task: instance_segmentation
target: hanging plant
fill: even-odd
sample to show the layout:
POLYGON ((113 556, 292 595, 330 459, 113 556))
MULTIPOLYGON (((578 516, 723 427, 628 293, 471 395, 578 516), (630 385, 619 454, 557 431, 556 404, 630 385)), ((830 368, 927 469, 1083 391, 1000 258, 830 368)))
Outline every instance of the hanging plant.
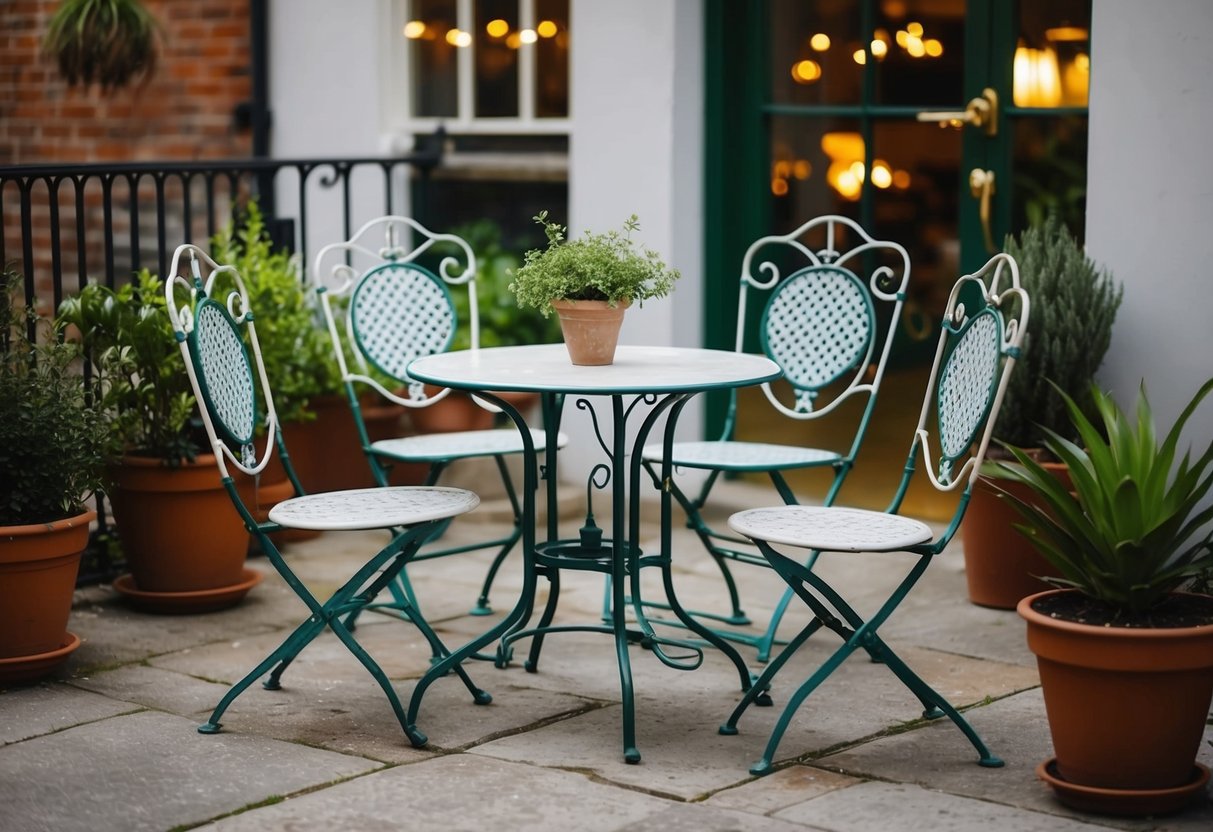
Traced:
POLYGON ((157 54, 156 39, 158 23, 139 0, 64 0, 52 18, 43 45, 45 52, 56 59, 61 76, 71 85, 80 84, 87 87, 96 81, 104 92, 124 86, 137 77, 148 77, 154 68, 157 54))

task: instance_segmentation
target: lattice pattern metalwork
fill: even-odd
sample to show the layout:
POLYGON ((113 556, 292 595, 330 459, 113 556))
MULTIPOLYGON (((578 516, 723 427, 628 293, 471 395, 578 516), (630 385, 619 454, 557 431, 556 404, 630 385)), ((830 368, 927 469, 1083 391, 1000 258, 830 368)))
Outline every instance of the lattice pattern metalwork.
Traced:
POLYGON ((460 488, 432 487, 384 487, 311 494, 277 503, 267 516, 271 522, 292 528, 326 530, 387 528, 409 526, 417 523, 454 516, 470 511, 479 505, 479 497, 474 493, 460 488))
POLYGON ((206 390, 209 410, 223 432, 233 441, 244 445, 252 441, 256 415, 255 385, 251 365, 234 324, 223 307, 212 301, 203 301, 197 308, 193 336, 196 340, 200 379, 206 390))
POLYGON ((918 520, 877 511, 836 507, 781 506, 746 510, 732 515, 727 523, 734 531, 751 538, 803 548, 831 551, 871 552, 891 551, 929 541, 934 537, 931 528, 918 520))
POLYGON ((788 381, 798 388, 817 390, 838 378, 865 358, 874 335, 873 312, 864 286, 850 271, 836 267, 817 266, 805 269, 787 279, 775 290, 764 312, 763 333, 766 351, 782 368, 788 381))
POLYGON ((413 264, 388 263, 367 273, 355 288, 350 305, 350 314, 360 348, 375 367, 402 381, 407 379, 406 368, 413 359, 445 350, 452 339, 456 323, 455 311, 449 294, 438 279, 428 271, 413 264))
POLYGON ((942 370, 938 390, 938 410, 941 450, 946 457, 954 459, 963 453, 972 443, 977 433, 985 424, 985 418, 994 395, 999 373, 1001 334, 998 319, 993 313, 982 313, 971 320, 960 335, 942 370))

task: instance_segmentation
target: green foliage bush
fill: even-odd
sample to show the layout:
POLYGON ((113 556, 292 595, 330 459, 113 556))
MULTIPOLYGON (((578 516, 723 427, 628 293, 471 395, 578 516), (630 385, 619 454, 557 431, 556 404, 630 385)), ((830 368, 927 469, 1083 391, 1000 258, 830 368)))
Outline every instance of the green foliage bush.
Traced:
POLYGON ((105 459, 106 427, 90 404, 80 370, 80 350, 77 344, 61 341, 61 331, 37 316, 34 309, 19 310, 16 301, 20 277, 9 269, 0 274, 0 526, 43 523, 81 514, 85 499, 99 487, 105 459), (29 325, 33 324, 36 335, 29 338, 29 325))
POLYGON ((1074 589, 1128 613, 1145 613, 1187 581, 1213 570, 1213 506, 1203 503, 1213 487, 1213 443, 1194 459, 1189 451, 1177 458, 1177 446, 1186 421, 1213 389, 1211 378, 1196 392, 1160 445, 1144 384, 1132 419, 1119 409, 1111 397, 1092 384, 1090 394, 1101 425, 1090 420, 1073 398, 1058 390, 1077 440, 1047 429, 1043 446, 1069 467, 1071 491, 1022 449, 1010 448, 1019 465, 998 464, 1001 475, 1028 485, 1039 499, 1040 508, 1003 492, 1028 522, 1017 527, 1063 576, 1048 581, 1074 589))
POLYGON ((547 249, 532 249, 525 254, 523 265, 514 271, 514 279, 508 288, 516 294, 519 306, 537 308, 545 317, 551 314, 551 300, 603 300, 615 305, 623 301, 641 303, 645 300, 667 296, 680 275, 678 271, 667 267, 657 252, 637 245, 630 235, 639 229, 639 219, 634 213, 623 225, 622 232, 588 233, 574 240, 566 240, 567 228, 549 220, 545 210, 534 218, 544 229, 548 243, 547 249))
POLYGON ((1032 303, 1031 320, 1020 359, 1008 385, 994 434, 1009 444, 1038 448, 1049 430, 1073 439, 1075 433, 1059 390, 1079 402, 1082 408, 1090 413, 1089 388, 1110 344, 1112 326, 1122 299, 1123 289, 1115 284, 1110 274, 1089 259, 1056 214, 1050 214, 1043 224, 1026 229, 1017 239, 1008 235, 1004 250, 1017 260, 1021 282, 1032 303))
POLYGON ((162 280, 145 269, 136 275, 135 280, 115 290, 96 284, 86 285, 78 295, 65 299, 59 308, 58 323, 76 327, 97 374, 98 407, 109 430, 109 455, 115 458, 125 453, 159 458, 172 467, 186 460, 193 461, 202 446, 199 423, 193 418, 195 403, 166 307, 162 280))

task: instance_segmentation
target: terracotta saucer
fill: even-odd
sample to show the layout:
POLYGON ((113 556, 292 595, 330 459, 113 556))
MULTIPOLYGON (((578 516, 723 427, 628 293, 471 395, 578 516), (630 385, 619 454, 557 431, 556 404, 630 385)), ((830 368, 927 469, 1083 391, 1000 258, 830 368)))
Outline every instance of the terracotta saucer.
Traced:
POLYGON ((0 658, 0 686, 11 684, 22 684, 35 681, 50 674, 70 656, 81 644, 80 638, 69 631, 65 635, 66 643, 57 649, 43 653, 16 657, 0 658))
POLYGON ((137 589, 131 574, 125 574, 114 580, 113 589, 128 599, 135 608, 147 612, 169 614, 191 614, 209 612, 225 609, 238 603, 263 577, 261 572, 246 567, 242 571, 242 581, 234 585, 206 590, 179 592, 151 592, 137 589))
POLYGON ((1195 764, 1189 782, 1182 786, 1169 789, 1148 789, 1138 790, 1097 788, 1070 783, 1059 776, 1056 769, 1056 758, 1053 757, 1039 764, 1036 769, 1037 776, 1053 788, 1059 800, 1069 807, 1083 811, 1107 815, 1136 816, 1161 815, 1176 812, 1189 806, 1204 790, 1210 779, 1210 769, 1200 763, 1195 764))

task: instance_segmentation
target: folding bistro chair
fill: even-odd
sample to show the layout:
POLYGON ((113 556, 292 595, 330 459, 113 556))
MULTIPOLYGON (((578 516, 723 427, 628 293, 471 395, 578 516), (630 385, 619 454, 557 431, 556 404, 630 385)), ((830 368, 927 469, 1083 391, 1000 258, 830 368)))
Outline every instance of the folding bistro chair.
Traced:
MULTIPOLYGON (((910 271, 909 256, 900 244, 873 239, 856 222, 842 216, 821 216, 787 234, 761 237, 746 250, 741 269, 735 349, 740 352, 758 347, 780 366, 791 389, 788 401, 768 382, 761 387, 774 410, 795 421, 810 422, 829 416, 847 401, 863 401, 863 410, 846 449, 832 450, 737 439, 737 390, 730 391, 724 429, 717 440, 674 443, 671 462, 675 469, 696 469, 709 472, 697 495, 692 497, 674 483, 671 488, 697 535, 720 569, 728 591, 731 614, 695 613, 699 617, 741 626, 752 623, 742 608, 729 561, 766 566, 766 562, 737 536, 710 526, 702 513, 720 474, 765 472, 786 504, 798 502, 783 473, 798 469, 831 468, 834 476, 823 503, 832 504, 860 449, 900 320, 910 271)), ((786 590, 760 636, 734 630, 715 630, 720 636, 757 647, 759 662, 769 659, 778 626, 793 593, 786 590)), ((663 452, 660 444, 644 448, 644 462, 655 483, 663 452)))
POLYGON ((968 738, 978 752, 981 766, 1002 766, 955 708, 914 673, 877 633, 936 556, 947 546, 962 520, 1029 319, 1029 299, 1019 285, 1016 262, 1007 254, 997 254, 974 274, 961 277, 950 294, 922 408, 901 481, 890 506, 883 512, 840 507, 783 506, 745 510, 728 518, 730 528, 754 542, 766 560, 813 613, 813 618, 774 658, 719 731, 733 735, 741 715, 806 640, 823 626, 839 635, 844 643, 801 684, 789 699, 760 760, 749 770, 754 774, 766 773, 785 730, 802 702, 854 651, 861 648, 892 671, 923 704, 926 719, 947 715, 968 738), (777 550, 774 546, 838 553, 909 553, 918 557, 886 601, 866 621, 815 571, 777 550), (948 527, 937 539, 927 524, 898 514, 920 454, 931 485, 942 492, 960 491, 958 506, 948 527), (939 449, 932 450, 932 435, 939 449))
MULTIPOLYGON (((331 244, 319 250, 311 278, 316 287, 359 435, 376 482, 385 486, 394 463, 423 463, 428 466, 427 485, 436 484, 444 470, 457 459, 492 457, 513 511, 514 529, 506 536, 438 550, 427 549, 416 561, 481 549, 498 549, 471 614, 490 615, 489 592, 500 566, 521 536, 521 505, 504 457, 523 453, 523 440, 515 428, 453 431, 371 441, 362 418, 358 395, 368 389, 406 408, 428 408, 452 393, 448 388, 435 392, 408 377, 407 368, 411 360, 450 349, 459 323, 451 291, 466 291, 470 349, 479 347, 479 324, 476 290, 476 258, 467 242, 456 235, 432 232, 413 219, 401 216, 386 216, 368 222, 347 241, 331 244), (432 259, 440 257, 436 273, 418 260, 429 253, 432 259)), ((373 606, 397 608, 402 604, 417 605, 406 571, 402 572, 388 587, 394 603, 373 606)), ((547 443, 544 431, 533 430, 536 451, 543 451, 547 443)), ((488 411, 497 408, 476 399, 488 411)), ((557 442, 562 446, 567 439, 561 434, 557 442)))
MULTIPOLYGON (((265 556, 309 609, 309 616, 275 650, 227 692, 199 732, 217 733, 225 709, 256 679, 269 672, 264 688, 279 689, 283 673, 297 655, 326 628, 331 629, 380 685, 406 735, 414 745, 425 745, 426 738, 407 717, 389 679, 338 618, 365 608, 401 570, 439 526, 479 505, 479 496, 468 490, 430 486, 370 488, 304 495, 280 431, 245 285, 233 267, 217 264, 195 245, 183 245, 175 251, 165 289, 168 311, 225 488, 250 532, 256 536, 265 556), (317 530, 391 530, 391 542, 368 559, 322 604, 288 566, 269 534, 285 528, 317 530), (272 507, 265 522, 257 522, 242 499, 228 467, 252 476, 264 470, 276 450, 297 495, 272 507), (260 421, 265 429, 265 450, 259 454, 253 437, 260 421), (180 277, 180 269, 188 263, 191 278, 180 277)), ((415 607, 405 606, 405 611, 438 656, 450 654, 415 607)), ((489 703, 492 696, 476 687, 459 664, 453 668, 479 705, 489 703)), ((419 701, 410 704, 410 713, 415 714, 419 701)))

